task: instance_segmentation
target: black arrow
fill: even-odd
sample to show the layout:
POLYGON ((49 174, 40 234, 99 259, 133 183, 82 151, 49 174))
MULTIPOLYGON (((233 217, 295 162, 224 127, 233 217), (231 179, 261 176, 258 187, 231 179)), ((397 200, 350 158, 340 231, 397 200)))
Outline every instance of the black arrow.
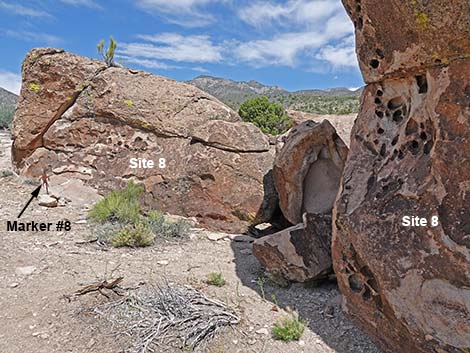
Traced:
POLYGON ((32 195, 28 202, 27 203, 18 216, 18 218, 20 218, 29 205, 33 199, 33 198, 37 198, 41 189, 42 185, 40 185, 30 194, 32 195))

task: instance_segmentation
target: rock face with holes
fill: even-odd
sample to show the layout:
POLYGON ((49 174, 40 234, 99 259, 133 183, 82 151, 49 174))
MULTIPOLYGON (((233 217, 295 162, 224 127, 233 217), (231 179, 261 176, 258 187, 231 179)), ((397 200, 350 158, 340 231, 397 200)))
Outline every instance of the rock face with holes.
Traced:
POLYGON ((306 121, 292 129, 286 134, 282 143, 282 148, 278 148, 278 152, 275 159, 273 171, 275 186, 280 198, 279 204, 283 214, 287 220, 293 224, 301 223, 303 213, 324 214, 330 214, 339 188, 341 174, 347 157, 348 148, 337 134, 334 128, 328 120, 322 122, 306 121))
POLYGON ((465 352, 470 350, 470 69, 470 3, 465 0, 410 1, 344 0, 345 5, 355 24, 359 59, 363 76, 368 85, 363 94, 360 113, 352 132, 351 148, 344 172, 340 194, 335 205, 332 256, 335 270, 347 310, 383 345, 385 351, 410 352, 465 352), (403 216, 425 217, 427 226, 403 226, 403 216))
POLYGON ((276 207, 277 201, 271 174, 274 152, 265 135, 252 124, 242 122, 236 113, 211 96, 192 86, 140 71, 104 66, 101 62, 53 49, 35 49, 28 54, 23 65, 23 83, 19 105, 13 123, 13 163, 22 175, 37 177, 45 170, 50 174, 80 179, 87 185, 98 189, 102 194, 123 186, 132 178, 146 187, 143 200, 147 207, 160 209, 173 214, 195 217, 204 225, 211 228, 235 232, 242 231, 251 222, 267 220, 276 207), (137 159, 135 164, 144 159, 153 160, 153 168, 132 168, 131 158, 137 159))

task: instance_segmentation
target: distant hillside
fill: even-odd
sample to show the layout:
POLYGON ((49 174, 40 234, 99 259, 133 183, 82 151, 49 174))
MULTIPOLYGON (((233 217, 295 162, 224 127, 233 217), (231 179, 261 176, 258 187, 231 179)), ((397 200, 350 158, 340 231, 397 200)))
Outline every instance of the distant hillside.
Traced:
POLYGON ((291 109, 314 113, 325 114, 345 114, 356 113, 359 105, 358 98, 362 92, 362 88, 352 91, 346 88, 335 88, 327 90, 322 90, 316 89, 291 92, 277 86, 266 86, 256 81, 240 82, 227 79, 208 76, 199 76, 187 82, 194 85, 217 98, 237 111, 241 104, 248 99, 263 95, 268 97, 272 101, 280 102, 287 109, 291 109))
POLYGON ((0 128, 8 128, 11 123, 13 117, 18 96, 0 87, 0 128))

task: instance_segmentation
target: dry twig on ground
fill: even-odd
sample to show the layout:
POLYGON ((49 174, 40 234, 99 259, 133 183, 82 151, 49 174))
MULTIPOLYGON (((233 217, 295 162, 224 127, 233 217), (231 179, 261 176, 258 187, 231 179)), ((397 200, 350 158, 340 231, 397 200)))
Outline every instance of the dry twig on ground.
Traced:
POLYGON ((99 281, 86 286, 76 291, 70 295, 63 296, 70 301, 71 297, 84 295, 93 292, 98 292, 102 295, 109 299, 110 297, 102 290, 110 290, 117 294, 120 296, 124 295, 117 290, 120 289, 119 284, 123 281, 124 277, 119 277, 111 281, 105 280, 99 281))

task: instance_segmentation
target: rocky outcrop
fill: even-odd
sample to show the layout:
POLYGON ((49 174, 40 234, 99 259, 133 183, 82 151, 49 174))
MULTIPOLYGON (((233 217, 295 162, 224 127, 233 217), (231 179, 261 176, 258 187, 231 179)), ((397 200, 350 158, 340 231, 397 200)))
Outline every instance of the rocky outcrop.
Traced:
POLYGON ((22 175, 39 176, 44 166, 54 174, 82 179, 86 185, 97 188, 102 194, 122 186, 132 178, 145 185, 144 201, 149 208, 156 208, 171 213, 197 218, 205 226, 228 231, 242 231, 249 223, 266 220, 275 208, 275 191, 265 187, 264 179, 268 178, 273 161, 274 154, 265 135, 252 124, 241 122, 237 114, 211 96, 190 85, 140 71, 114 67, 108 68, 98 61, 52 49, 35 49, 28 54, 23 65, 23 83, 20 100, 14 121, 13 163, 22 175), (152 159, 154 168, 131 168, 130 158, 152 159))
POLYGON ((290 281, 303 282, 325 278, 332 272, 331 251, 331 215, 326 215, 304 214, 304 222, 286 229, 274 234, 256 240, 253 245, 253 253, 269 273, 277 273, 277 274, 290 281))
POLYGON ((273 172, 276 189, 279 195, 281 210, 286 219, 293 224, 301 223, 303 213, 324 214, 330 213, 339 188, 340 178, 348 152, 348 148, 337 134, 334 127, 325 119, 322 123, 316 123, 312 121, 307 121, 290 130, 286 135, 282 147, 278 149, 274 164, 273 172))
POLYGON ((321 124, 313 121, 304 121, 283 135, 278 137, 276 148, 276 156, 273 171, 274 181, 280 200, 280 208, 285 218, 290 222, 295 225, 279 232, 256 240, 253 246, 253 253, 269 272, 279 274, 291 281, 304 282, 324 278, 332 272, 331 251, 331 211, 339 188, 341 175, 347 155, 348 149, 328 120, 324 120, 321 124))
POLYGON ((368 85, 363 94, 360 113, 352 133, 351 149, 345 169, 340 194, 335 205, 332 255, 335 270, 346 308, 383 346, 385 351, 420 353, 436 352, 443 353, 465 352, 470 350, 470 153, 470 43, 469 39, 470 3, 465 0, 409 1, 343 0, 356 26, 357 47, 362 73, 368 85), (404 216, 425 217, 427 224, 423 226, 406 226, 401 223, 404 216))
POLYGON ((324 115, 293 110, 287 110, 287 116, 291 119, 293 123, 293 127, 295 127, 306 121, 311 120, 316 122, 320 122, 324 120, 328 120, 335 129, 337 133, 347 146, 349 147, 350 143, 350 136, 353 125, 356 118, 358 114, 332 115, 324 115))

